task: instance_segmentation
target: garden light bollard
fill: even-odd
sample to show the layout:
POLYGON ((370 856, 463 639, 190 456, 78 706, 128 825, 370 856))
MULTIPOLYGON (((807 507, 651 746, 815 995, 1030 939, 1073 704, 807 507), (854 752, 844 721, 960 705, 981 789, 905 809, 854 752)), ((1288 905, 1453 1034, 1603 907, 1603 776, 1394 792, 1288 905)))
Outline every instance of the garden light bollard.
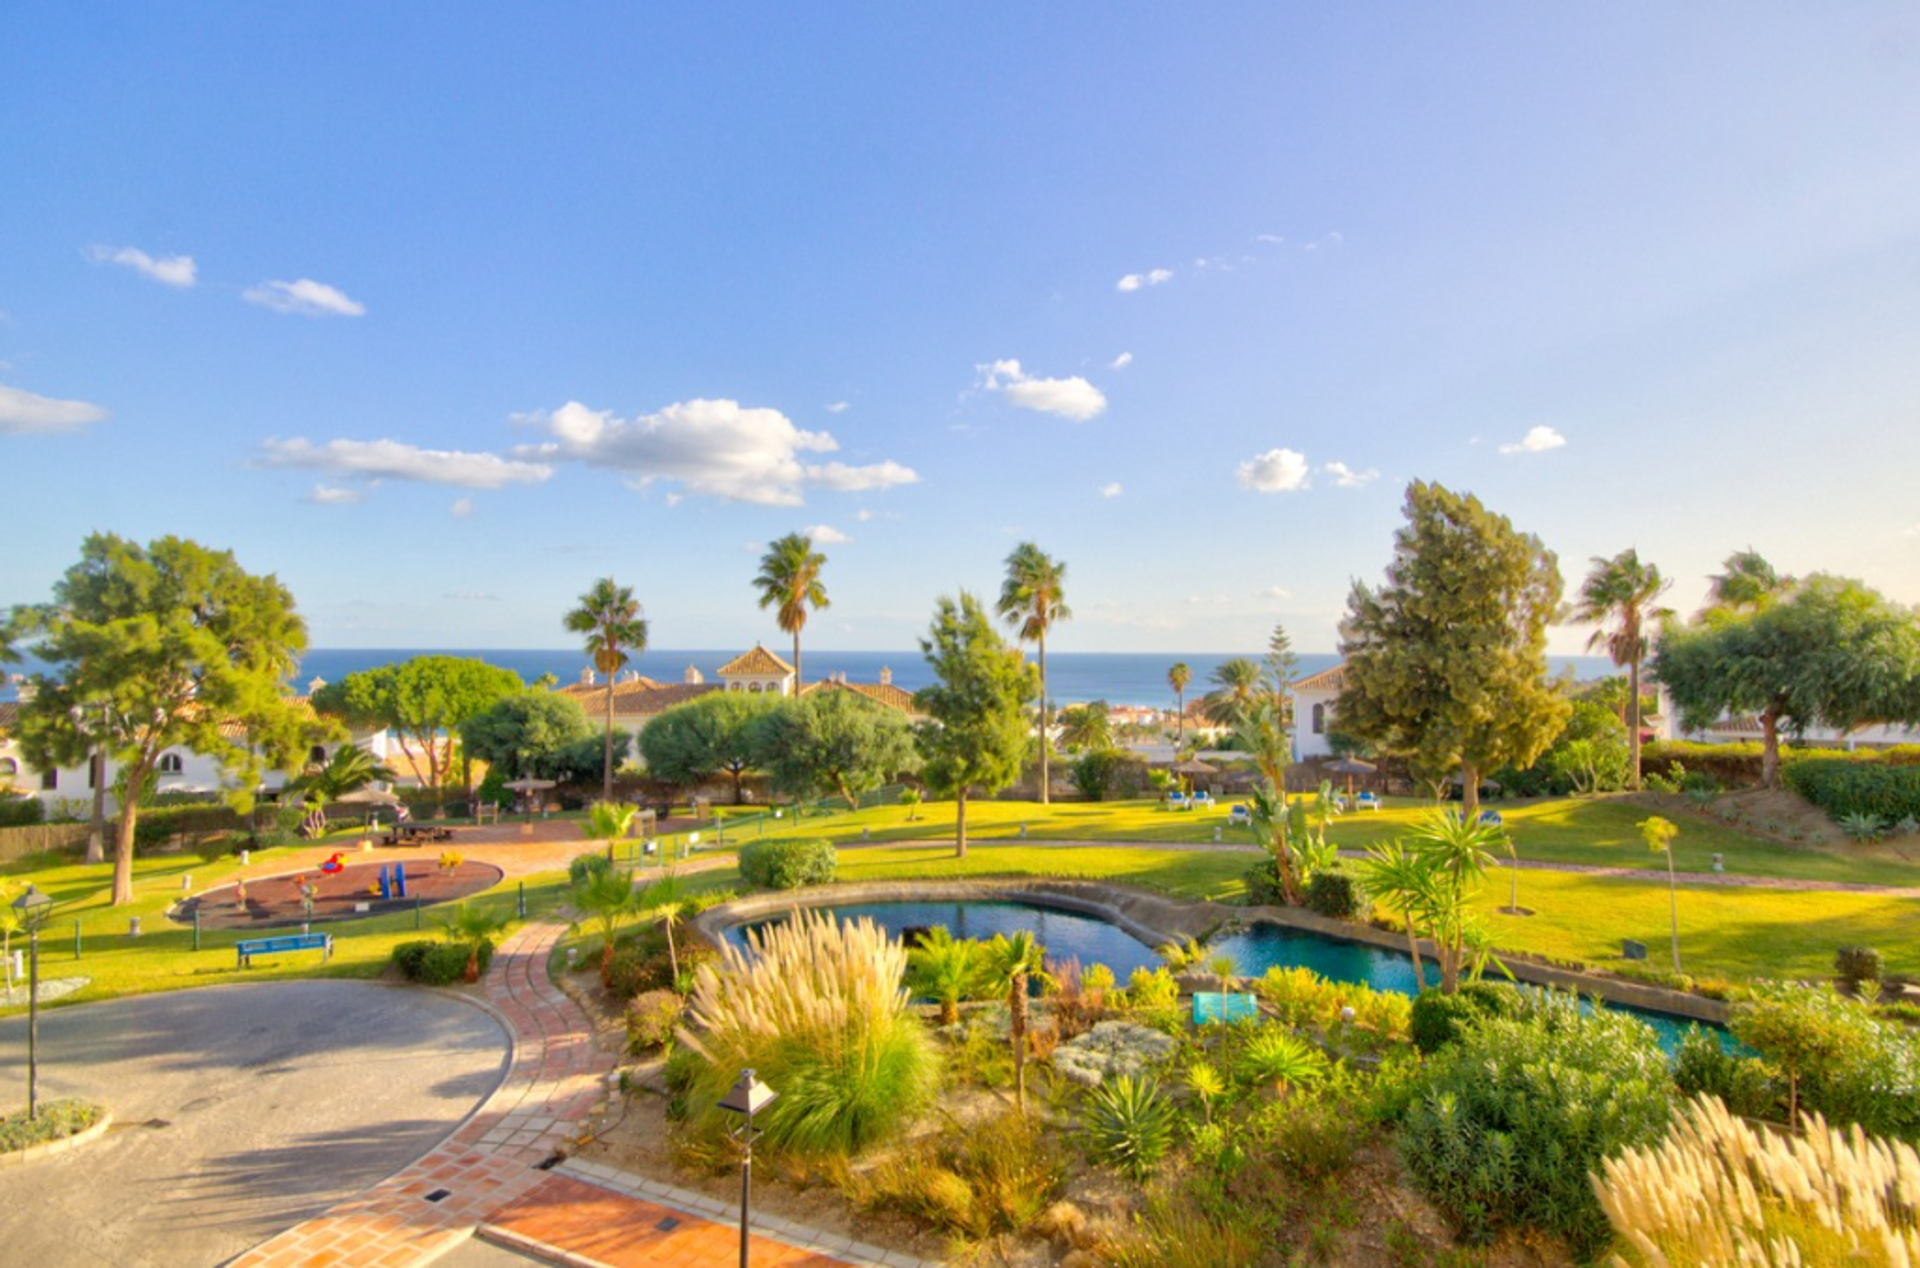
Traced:
POLYGON ((517 912, 519 919, 525 920, 527 912, 524 880, 518 884, 517 901, 517 912))
POLYGON ((197 903, 193 913, 193 936, 192 949, 197 952, 201 949, 201 914, 197 903))
POLYGON ((749 1238, 752 1148, 754 1134, 753 1115, 776 1099, 777 1093, 757 1080, 752 1068, 742 1070, 737 1082, 719 1102, 720 1108, 743 1115, 740 1137, 743 1147, 739 1255, 739 1268, 749 1268, 749 1238))
POLYGON ((79 960, 82 956, 82 944, 81 921, 77 917, 74 923, 74 960, 79 960))
POLYGON ((53 905, 53 900, 30 883, 26 891, 11 904, 29 935, 28 1107, 30 1121, 37 1119, 37 1051, 38 971, 38 947, 40 930, 47 913, 53 905))

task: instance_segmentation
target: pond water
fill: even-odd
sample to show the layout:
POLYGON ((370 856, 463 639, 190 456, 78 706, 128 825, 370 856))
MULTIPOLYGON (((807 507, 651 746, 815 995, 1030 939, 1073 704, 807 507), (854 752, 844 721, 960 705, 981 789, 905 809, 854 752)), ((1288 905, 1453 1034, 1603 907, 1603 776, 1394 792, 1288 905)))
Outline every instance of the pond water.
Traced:
MULTIPOLYGON (((1032 932, 1052 960, 1078 959, 1082 966, 1105 963, 1123 985, 1135 968, 1156 968, 1162 961, 1152 949, 1100 917, 1015 902, 986 900, 841 904, 826 908, 845 921, 867 917, 896 937, 907 927, 945 926, 956 938, 984 940, 1021 931, 1032 932)), ((1413 995, 1419 990, 1409 955, 1391 949, 1323 937, 1307 931, 1263 923, 1214 941, 1212 951, 1233 957, 1240 975, 1257 977, 1274 967, 1303 967, 1329 980, 1363 984, 1377 990, 1413 995)), ((1704 1025, 1727 1045, 1732 1037, 1722 1028, 1670 1015, 1617 1005, 1608 1006, 1638 1017, 1654 1029, 1662 1047, 1671 1053, 1691 1025, 1704 1025)), ((788 918, 785 913, 726 928, 722 935, 730 945, 745 949, 745 931, 788 918)), ((1438 983, 1437 967, 1422 961, 1429 985, 1438 983)))

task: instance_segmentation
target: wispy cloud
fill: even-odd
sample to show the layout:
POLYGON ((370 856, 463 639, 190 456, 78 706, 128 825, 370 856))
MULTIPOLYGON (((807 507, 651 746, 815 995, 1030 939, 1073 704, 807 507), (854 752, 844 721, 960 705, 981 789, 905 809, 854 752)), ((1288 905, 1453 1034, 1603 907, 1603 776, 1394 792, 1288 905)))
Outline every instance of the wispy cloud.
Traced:
POLYGON ((365 494, 364 490, 358 490, 317 482, 305 500, 318 505, 342 505, 358 503, 364 500, 365 494))
POLYGON ((286 440, 270 439, 261 444, 254 460, 258 466, 312 470, 369 480, 388 478, 477 489, 496 489, 508 485, 544 482, 553 474, 553 467, 541 463, 511 460, 489 453, 432 450, 389 439, 362 441, 338 439, 317 446, 302 438, 286 440))
POLYGON ((1544 452, 1562 447, 1568 443, 1565 437, 1550 425, 1536 425, 1530 429, 1520 441, 1498 445, 1498 451, 1504 455, 1544 452))
POLYGON ((852 538, 839 530, 824 524, 807 527, 802 530, 803 534, 817 545, 836 545, 851 542, 852 538))
POLYGON ((472 498, 463 496, 455 500, 449 507, 449 514, 456 519, 463 519, 470 518, 475 512, 477 508, 472 498))
POLYGON ((366 307, 333 286, 310 279, 302 278, 294 281, 269 280, 244 291, 242 297, 247 301, 280 313, 316 317, 344 316, 359 317, 366 312, 366 307))
POLYGON ((761 505, 801 505, 806 487, 861 492, 914 483, 920 478, 911 468, 890 460, 866 465, 807 463, 801 455, 836 451, 840 447, 831 433, 799 429, 777 409, 743 407, 735 401, 698 399, 669 405, 655 413, 628 420, 574 401, 555 410, 517 416, 515 421, 547 431, 553 440, 517 449, 520 456, 543 461, 570 461, 623 473, 640 489, 660 481, 676 481, 687 493, 761 505))
POLYGON ((1306 252, 1314 252, 1324 249, 1330 249, 1340 247, 1344 242, 1344 235, 1338 231, 1330 231, 1319 238, 1303 245, 1301 249, 1306 252))
POLYGON ((1129 351, 1123 351, 1110 362, 1108 368, 1115 370, 1122 370, 1130 366, 1134 360, 1134 355, 1129 351))
POLYGON ((1265 588, 1259 592, 1260 597, 1275 600, 1285 600, 1291 598, 1291 592, 1280 586, 1274 585, 1265 588))
POLYGON ((825 407, 828 413, 838 415, 844 413, 850 408, 850 402, 842 400, 829 403, 825 407))
POLYGON ((1166 283, 1174 278, 1174 271, 1164 268, 1155 268, 1143 273, 1130 273, 1123 276, 1116 282, 1116 289, 1122 292, 1132 292, 1166 283))
POLYGON ((1254 241, 1269 245, 1283 245, 1286 241, 1285 236, 1269 233, 1261 233, 1254 236, 1254 241))
POLYGON ((1274 448, 1237 465, 1236 478, 1242 486, 1262 493, 1293 492, 1309 487, 1310 466, 1304 454, 1285 448, 1274 448))
POLYGON ((1037 378, 1026 373, 1017 359, 1007 359, 976 367, 981 375, 980 386, 988 390, 1001 392, 1009 402, 1017 407, 1052 414, 1075 421, 1087 421, 1104 412, 1108 403, 1103 393, 1083 377, 1053 378, 1037 378))
POLYGON ((108 263, 131 268, 154 281, 176 288, 192 288, 196 283, 196 264, 192 257, 184 255, 156 258, 137 248, 94 245, 88 251, 88 257, 97 263, 108 263))
POLYGON ((456 602, 500 602, 500 595, 484 591, 455 591, 442 594, 442 600, 456 602))
POLYGON ((1103 485, 1099 492, 1103 498, 1119 498, 1123 492, 1123 487, 1121 483, 1116 481, 1103 485))
POLYGON ((1323 465, 1322 471, 1333 477, 1336 487, 1345 488, 1356 488, 1363 487, 1378 478, 1379 472, 1374 469, 1357 471, 1338 461, 1331 461, 1323 465))
POLYGON ((45 397, 0 383, 0 434, 48 434, 70 432, 109 418, 108 410, 89 402, 45 397))

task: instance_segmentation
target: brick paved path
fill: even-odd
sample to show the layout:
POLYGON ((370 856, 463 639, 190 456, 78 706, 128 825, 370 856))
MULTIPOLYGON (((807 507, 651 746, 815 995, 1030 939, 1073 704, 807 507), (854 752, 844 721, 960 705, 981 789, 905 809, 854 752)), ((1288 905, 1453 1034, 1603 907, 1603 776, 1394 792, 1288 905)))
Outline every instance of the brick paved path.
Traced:
POLYGON ((329 1264, 393 1268, 425 1262, 462 1240, 491 1213, 506 1206, 547 1176, 535 1166, 553 1156, 602 1098, 613 1059, 595 1052, 586 1015, 549 982, 546 959, 566 927, 549 922, 525 926, 505 941, 483 986, 487 1000, 511 1028, 515 1043, 512 1068, 500 1087, 474 1115, 424 1158, 371 1189, 231 1260, 235 1268, 320 1268, 329 1264))

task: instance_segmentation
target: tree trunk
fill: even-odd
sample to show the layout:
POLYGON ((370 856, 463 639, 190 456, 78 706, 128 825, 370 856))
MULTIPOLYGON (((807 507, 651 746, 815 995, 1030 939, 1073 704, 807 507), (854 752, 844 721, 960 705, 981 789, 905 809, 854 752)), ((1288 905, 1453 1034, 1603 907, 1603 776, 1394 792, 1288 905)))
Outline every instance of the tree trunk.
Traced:
POLYGON ((1010 1027, 1016 1079, 1017 1102, 1023 1114, 1025 1109, 1024 1074, 1026 1059, 1026 1037, 1028 1026, 1028 1011, 1027 974, 1022 971, 1013 974, 1009 997, 1010 1027))
POLYGON ((1040 708, 1040 795, 1039 800, 1042 805, 1050 805, 1050 747, 1048 721, 1049 712, 1047 691, 1045 638, 1043 631, 1037 641, 1041 703, 1040 708))
POLYGON ((1184 744, 1184 691, 1180 690, 1176 692, 1177 722, 1176 760, 1180 749, 1184 744))
POLYGON ((1629 790, 1638 792, 1641 788, 1641 657, 1636 652, 1629 664, 1630 697, 1627 708, 1629 739, 1629 790))
POLYGON ((796 699, 800 696, 803 682, 801 667, 800 636, 797 629, 793 636, 794 666, 794 695, 796 699))
POLYGON ((1762 787, 1772 789, 1778 788, 1780 763, 1778 730, 1779 716, 1776 708, 1770 705, 1760 716, 1763 748, 1762 763, 1762 787))
POLYGON ((93 802, 91 825, 84 859, 87 864, 98 864, 105 861, 105 822, 106 764, 104 752, 97 745, 89 757, 93 802))
POLYGON ((613 674, 609 672, 605 695, 605 720, 603 750, 603 800, 612 801, 612 784, 613 766, 611 737, 613 716, 614 686, 613 674))
POLYGON ((1479 798, 1480 771, 1474 763, 1462 759, 1460 767, 1460 777, 1462 781, 1462 811, 1463 821, 1470 823, 1477 819, 1480 805, 1479 798))
POLYGON ((117 823, 113 867, 111 905, 117 907, 131 903, 133 899, 132 867, 134 851, 137 804, 134 791, 139 785, 139 779, 144 777, 144 772, 135 772, 140 778, 129 778, 128 793, 117 823))
POLYGON ((956 836, 956 858, 965 858, 967 853, 966 820, 967 791, 964 784, 957 789, 956 836))
POLYGON ((1412 965, 1418 990, 1425 991, 1426 985, 1418 940, 1411 912, 1406 915, 1406 928, 1412 965))

